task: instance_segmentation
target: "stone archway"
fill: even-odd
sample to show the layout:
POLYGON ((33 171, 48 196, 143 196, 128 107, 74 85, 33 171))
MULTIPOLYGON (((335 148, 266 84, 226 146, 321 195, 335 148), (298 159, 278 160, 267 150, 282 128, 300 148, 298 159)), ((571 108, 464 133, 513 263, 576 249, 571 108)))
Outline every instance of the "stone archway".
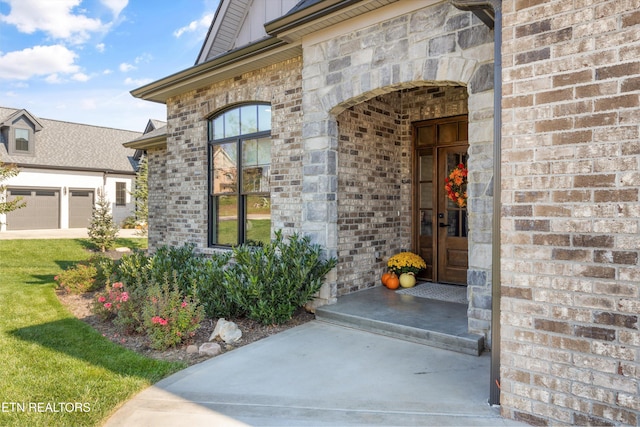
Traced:
MULTIPOLYGON (((407 94, 422 88, 459 87, 465 90, 469 119, 470 148, 469 153, 469 208, 470 242, 468 283, 470 287, 469 332, 483 333, 489 339, 491 300, 490 276, 491 266, 491 195, 493 128, 493 37, 485 26, 474 22, 469 12, 462 12, 447 3, 440 3, 364 28, 330 38, 315 44, 303 46, 303 103, 304 119, 302 133, 304 148, 303 188, 302 231, 327 248, 329 255, 337 256, 340 250, 339 210, 338 205, 340 176, 339 153, 340 144, 337 119, 344 111, 367 102, 380 102, 381 98, 405 94, 405 101, 410 102, 407 94), (368 42, 371 38, 386 42, 375 45, 368 42), (339 48, 347 43, 355 49, 339 48)), ((334 274, 320 292, 320 298, 329 303, 334 302, 339 294, 340 279, 334 274)), ((410 123, 410 118, 397 117, 399 121, 410 123)), ((374 271, 374 267, 360 267, 374 271)))

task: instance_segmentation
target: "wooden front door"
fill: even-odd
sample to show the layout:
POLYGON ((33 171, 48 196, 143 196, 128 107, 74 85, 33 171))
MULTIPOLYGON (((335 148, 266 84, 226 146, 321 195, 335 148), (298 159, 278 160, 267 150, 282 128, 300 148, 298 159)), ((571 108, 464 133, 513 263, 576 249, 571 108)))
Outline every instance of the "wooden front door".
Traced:
POLYGON ((468 147, 467 132, 467 115, 415 123, 414 128, 416 153, 415 176, 416 190, 414 194, 414 246, 427 264, 427 268, 421 272, 421 277, 428 280, 444 283, 466 284, 466 279, 468 264, 468 231, 466 207, 460 207, 455 203, 448 199, 445 187, 445 179, 454 168, 461 163, 467 165, 467 151, 468 147))

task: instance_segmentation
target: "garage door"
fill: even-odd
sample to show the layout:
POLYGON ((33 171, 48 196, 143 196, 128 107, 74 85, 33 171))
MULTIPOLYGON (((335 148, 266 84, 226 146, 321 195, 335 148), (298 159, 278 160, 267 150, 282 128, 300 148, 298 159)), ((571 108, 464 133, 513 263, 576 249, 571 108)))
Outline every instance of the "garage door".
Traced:
POLYGON ((94 204, 94 194, 93 190, 70 190, 69 207, 69 228, 88 228, 94 204))
POLYGON ((55 229, 59 227, 60 196, 58 190, 44 189, 29 189, 9 188, 7 191, 8 200, 13 200, 20 195, 27 204, 20 209, 7 213, 7 230, 55 229))

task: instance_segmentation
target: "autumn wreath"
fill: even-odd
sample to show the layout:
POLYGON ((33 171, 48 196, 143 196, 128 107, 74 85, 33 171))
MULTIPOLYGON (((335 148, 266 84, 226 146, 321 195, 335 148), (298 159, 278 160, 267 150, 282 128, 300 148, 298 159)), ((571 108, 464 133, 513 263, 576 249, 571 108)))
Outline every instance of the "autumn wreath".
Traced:
POLYGON ((464 164, 460 163, 452 170, 447 178, 445 178, 445 189, 447 192, 447 197, 455 203, 461 208, 466 206, 467 194, 467 181, 468 171, 464 164))

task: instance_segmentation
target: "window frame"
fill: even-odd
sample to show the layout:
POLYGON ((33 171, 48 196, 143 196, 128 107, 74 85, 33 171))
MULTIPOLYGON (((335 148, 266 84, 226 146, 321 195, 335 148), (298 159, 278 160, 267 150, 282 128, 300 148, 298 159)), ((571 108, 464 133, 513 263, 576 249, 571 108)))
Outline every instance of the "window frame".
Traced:
POLYGON ((32 129, 28 127, 20 126, 11 126, 9 134, 10 134, 9 155, 34 155, 34 147, 35 143, 34 138, 34 133, 32 129), (27 150, 19 150, 17 147, 17 141, 16 134, 19 130, 27 132, 27 150))
MULTIPOLYGON (((257 103, 238 104, 218 112, 208 119, 207 135, 208 177, 208 234, 207 238, 209 247, 228 248, 247 242, 247 216, 248 212, 247 201, 251 196, 265 196, 271 198, 271 181, 269 177, 268 191, 254 192, 244 190, 244 179, 243 142, 250 140, 271 139, 272 132, 271 127, 271 116, 269 122, 269 129, 243 134, 241 130, 238 135, 214 139, 214 121, 235 110, 240 111, 245 108, 254 106, 259 109, 260 106, 271 107, 269 103, 257 103), (234 144, 236 153, 236 175, 235 192, 220 192, 214 193, 214 147, 225 144, 234 144), (219 198, 225 195, 236 197, 237 231, 236 229, 237 242, 231 244, 219 243, 218 236, 219 198)), ((242 129, 243 125, 240 117, 238 127, 242 129)), ((271 168, 271 158, 267 167, 271 168)), ((226 127, 226 116, 223 120, 226 127)), ((259 130, 260 123, 255 125, 259 130)), ((258 110, 257 116, 261 116, 258 110)))
POLYGON ((126 182, 121 182, 119 181, 115 183, 115 205, 116 207, 121 206, 126 206, 127 204, 126 197, 127 191, 127 187, 126 182))

